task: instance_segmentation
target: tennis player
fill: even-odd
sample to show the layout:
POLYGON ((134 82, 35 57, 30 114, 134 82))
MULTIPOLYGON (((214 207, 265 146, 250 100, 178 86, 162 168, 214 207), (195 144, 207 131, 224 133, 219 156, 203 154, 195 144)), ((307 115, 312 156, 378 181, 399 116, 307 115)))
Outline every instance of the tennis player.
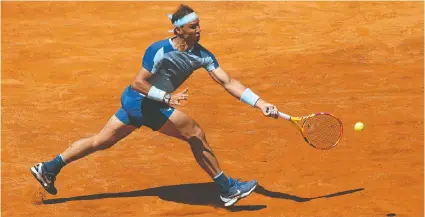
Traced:
POLYGON ((215 56, 199 43, 201 35, 200 21, 193 9, 186 5, 180 5, 174 14, 168 16, 174 27, 174 36, 154 43, 148 47, 144 55, 140 71, 132 83, 124 89, 121 98, 121 107, 109 120, 101 131, 97 134, 77 141, 50 161, 38 163, 29 170, 48 193, 56 195, 57 191, 54 185, 56 177, 64 166, 97 151, 109 148, 141 126, 146 126, 165 135, 175 137, 185 141, 189 144, 196 160, 200 166, 220 188, 220 197, 225 206, 231 206, 241 199, 251 194, 257 185, 257 181, 253 180, 244 182, 236 180, 226 175, 220 167, 218 161, 206 139, 205 133, 198 123, 190 117, 174 107, 181 105, 181 100, 188 100, 188 90, 186 89, 179 93, 173 93, 196 69, 203 68, 208 72, 212 79, 222 86, 228 93, 251 107, 258 108, 263 115, 267 117, 277 118, 278 110, 274 105, 268 103, 238 81, 230 77, 220 66, 215 56))

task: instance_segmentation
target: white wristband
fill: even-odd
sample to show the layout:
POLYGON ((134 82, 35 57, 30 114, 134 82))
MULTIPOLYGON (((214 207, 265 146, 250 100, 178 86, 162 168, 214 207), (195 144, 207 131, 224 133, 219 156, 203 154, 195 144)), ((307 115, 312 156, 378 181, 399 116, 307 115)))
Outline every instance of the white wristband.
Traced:
POLYGON ((254 93, 248 88, 242 93, 240 100, 241 101, 250 105, 253 107, 255 107, 256 102, 258 101, 260 97, 254 93))
POLYGON ((149 91, 147 97, 154 100, 161 102, 163 102, 164 96, 166 93, 165 91, 158 89, 154 86, 152 86, 149 91))

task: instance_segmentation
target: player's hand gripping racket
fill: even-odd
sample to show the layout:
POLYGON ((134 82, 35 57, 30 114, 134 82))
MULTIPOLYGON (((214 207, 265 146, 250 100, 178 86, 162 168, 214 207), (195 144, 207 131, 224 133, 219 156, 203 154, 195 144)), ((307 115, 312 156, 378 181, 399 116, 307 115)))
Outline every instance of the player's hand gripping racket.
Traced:
POLYGON ((314 148, 326 150, 335 147, 341 139, 343 132, 343 126, 341 121, 337 118, 331 114, 322 112, 300 117, 293 117, 278 111, 278 116, 282 118, 290 121, 296 125, 299 129, 303 136, 305 141, 314 148))

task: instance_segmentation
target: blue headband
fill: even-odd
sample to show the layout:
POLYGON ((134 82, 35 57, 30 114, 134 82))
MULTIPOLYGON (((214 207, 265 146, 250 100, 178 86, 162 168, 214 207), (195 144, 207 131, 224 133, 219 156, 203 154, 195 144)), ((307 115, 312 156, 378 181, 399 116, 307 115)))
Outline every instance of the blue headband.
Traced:
MULTIPOLYGON (((173 23, 174 27, 180 27, 193 21, 197 19, 198 19, 198 18, 195 12, 191 12, 193 13, 188 14, 181 18, 177 20, 173 23)), ((169 14, 167 15, 170 20, 172 20, 172 16, 174 15, 169 14)))

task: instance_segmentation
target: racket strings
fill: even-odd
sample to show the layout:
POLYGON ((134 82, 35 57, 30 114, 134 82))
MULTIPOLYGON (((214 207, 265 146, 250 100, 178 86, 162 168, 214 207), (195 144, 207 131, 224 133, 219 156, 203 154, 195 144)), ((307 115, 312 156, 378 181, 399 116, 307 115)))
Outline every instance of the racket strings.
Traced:
POLYGON ((342 134, 342 125, 340 121, 336 118, 330 115, 317 115, 307 118, 303 125, 303 132, 304 136, 308 141, 311 145, 317 148, 325 149, 330 148, 337 144, 342 134))

